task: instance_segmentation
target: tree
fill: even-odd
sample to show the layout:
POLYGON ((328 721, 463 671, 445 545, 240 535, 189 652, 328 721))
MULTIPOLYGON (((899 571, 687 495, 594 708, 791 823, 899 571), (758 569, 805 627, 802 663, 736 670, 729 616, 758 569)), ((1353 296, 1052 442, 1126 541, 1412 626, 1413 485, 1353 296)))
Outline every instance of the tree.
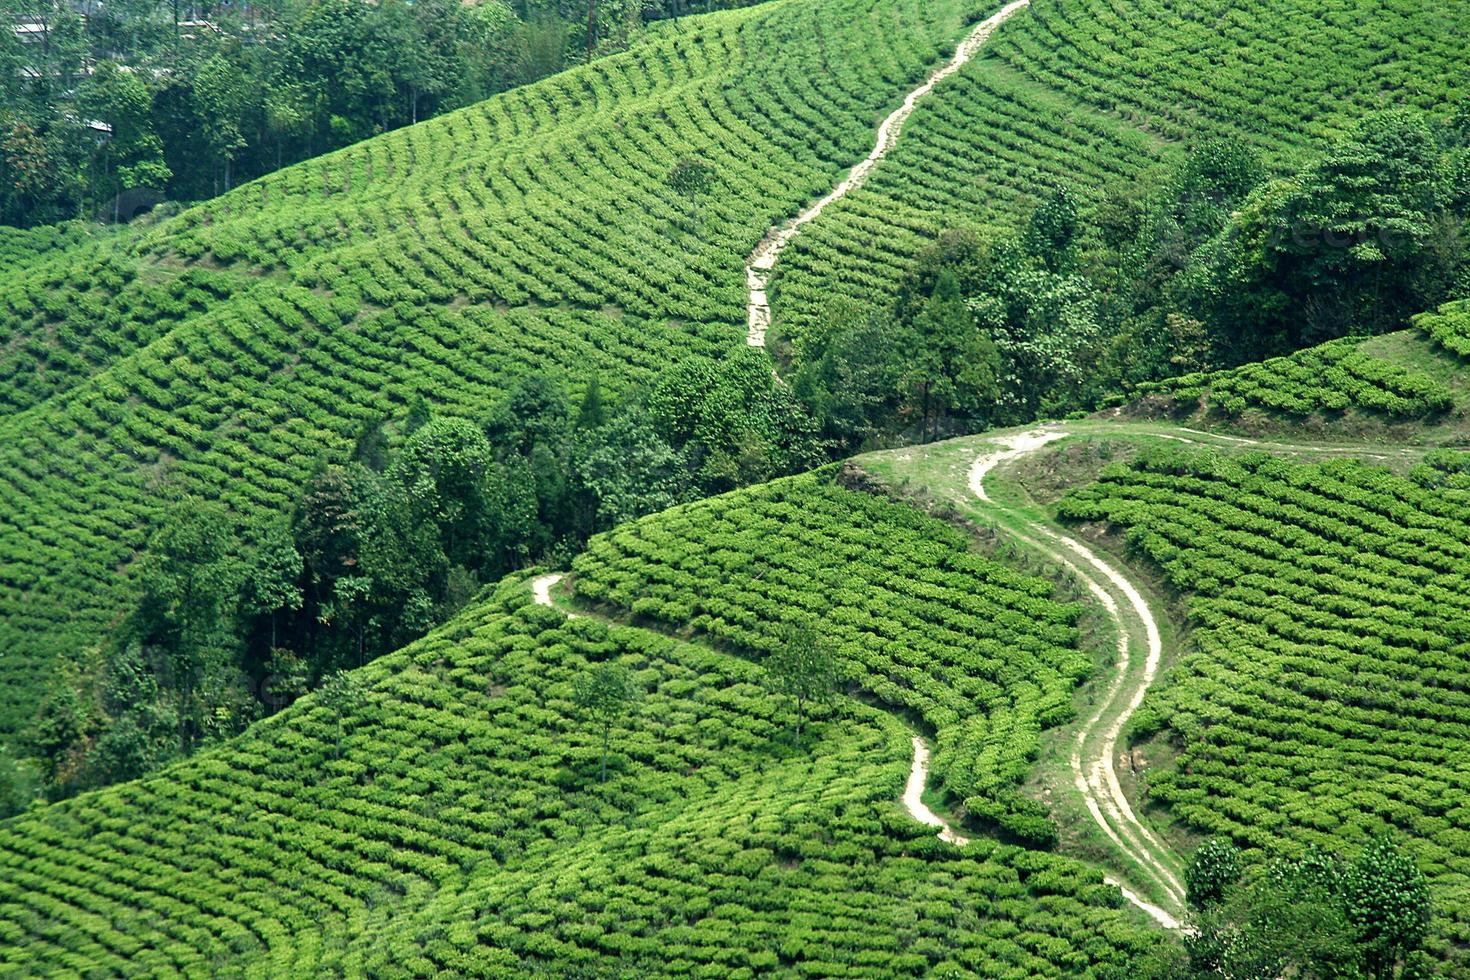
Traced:
POLYGON ((545 372, 535 371, 519 377, 504 399, 492 411, 487 428, 490 438, 498 449, 529 457, 534 446, 543 445, 560 454, 566 446, 572 431, 572 408, 566 391, 560 381, 545 372))
POLYGON ((240 607, 242 614, 253 617, 268 617, 270 624, 270 650, 277 648, 278 613, 283 610, 294 612, 302 609, 303 593, 300 583, 303 570, 303 560, 296 548, 288 525, 276 522, 264 531, 256 547, 244 565, 241 582, 240 607))
POLYGON ((795 710, 794 740, 799 743, 808 705, 827 701, 832 695, 838 680, 838 666, 830 646, 813 629, 802 627, 789 627, 783 630, 777 646, 766 658, 767 684, 772 691, 791 700, 795 710))
POLYGON ((606 422, 606 413, 598 377, 594 374, 588 384, 578 411, 576 422, 576 429, 584 431, 597 429, 606 422))
POLYGON ((645 399, 652 424, 675 451, 683 454, 696 473, 695 482, 708 493, 715 493, 808 468, 826 459, 816 421, 771 370, 769 358, 761 350, 742 345, 718 364, 702 359, 685 360, 663 374, 645 399))
POLYGON ((352 460, 377 473, 382 473, 389 466, 390 450, 386 429, 387 417, 379 417, 365 422, 355 441, 352 460))
POLYGON ((479 562, 487 517, 486 476, 492 462, 491 447, 482 430, 466 420, 447 418, 430 421, 410 436, 386 473, 387 479, 401 486, 407 494, 411 522, 430 522, 439 535, 445 556, 460 564, 473 565, 479 562))
POLYGON ((997 350, 987 331, 980 326, 960 293, 956 272, 946 268, 939 273, 930 296, 920 306, 910 325, 908 343, 901 346, 903 365, 900 374, 905 389, 918 392, 923 441, 938 437, 941 419, 960 410, 984 419, 1001 394, 997 381, 1000 365, 997 350))
POLYGON ((409 405, 404 425, 404 436, 410 436, 432 419, 432 413, 430 407, 422 394, 415 394, 409 405))
POLYGON ((28 760, 16 758, 8 748, 0 747, 0 821, 23 810, 38 796, 39 781, 28 760))
POLYGON ((627 412, 589 433, 580 441, 575 460, 576 479, 592 498, 594 530, 605 529, 667 508, 683 501, 688 495, 688 473, 684 458, 665 441, 645 416, 627 412))
POLYGON ((113 61, 102 61, 83 85, 79 94, 82 109, 90 116, 111 126, 111 136, 102 142, 94 155, 94 167, 102 171, 92 177, 93 194, 113 197, 112 221, 119 221, 122 192, 147 188, 161 193, 166 187, 172 173, 164 162, 163 145, 152 126, 152 96, 138 74, 121 71, 113 61))
POLYGON ((697 233, 699 224, 699 201, 702 196, 708 194, 714 186, 716 171, 712 164, 698 157, 687 156, 678 160, 668 175, 667 182, 672 189, 688 201, 690 219, 697 233))
POLYGON ((1042 261, 1047 270, 1055 273, 1069 271, 1075 260, 1076 243, 1081 226, 1078 206, 1074 192, 1067 185, 1063 184, 1056 187, 1034 211, 1029 220, 1024 240, 1027 252, 1042 261))
POLYGON ((180 704, 179 717, 181 740, 188 744, 198 720, 194 698, 205 669, 223 644, 229 643, 230 607, 238 585, 238 568, 232 556, 233 541, 227 516, 220 506, 186 497, 170 508, 139 563, 138 579, 143 593, 136 614, 136 635, 147 646, 154 646, 163 653, 168 688, 177 695, 180 704))
POLYGON ((356 484, 363 481, 366 470, 333 466, 320 469, 309 480, 304 494, 297 507, 293 522, 294 538, 305 565, 308 597, 314 605, 325 602, 338 578, 348 574, 357 566, 364 526, 356 484))
POLYGON ((1204 841, 1196 850, 1185 872, 1187 902, 1196 909, 1202 909, 1223 899, 1226 891, 1238 881, 1241 875, 1240 850, 1227 840, 1216 838, 1204 841))
POLYGON ((1370 977, 1381 980, 1407 975, 1407 964, 1426 936, 1430 913, 1428 886, 1419 870, 1386 839, 1371 842, 1352 865, 1346 865, 1336 856, 1313 849, 1296 859, 1274 859, 1242 876, 1235 848, 1223 841, 1209 841, 1199 849, 1188 873, 1192 928, 1185 933, 1184 944, 1189 963, 1184 975, 1194 978, 1234 977, 1243 980, 1275 980, 1282 977, 1347 978, 1370 977))
POLYGON ((1370 842, 1344 874, 1342 884, 1347 916, 1356 929, 1369 974, 1376 980, 1390 980, 1398 976, 1408 956, 1420 948, 1427 934, 1432 908, 1427 881, 1413 860, 1401 853, 1391 839, 1381 836, 1370 842))
POLYGON ((250 86, 238 65, 219 53, 205 61, 196 71, 193 80, 193 104, 204 142, 212 156, 216 175, 213 188, 215 194, 221 192, 217 174, 223 169, 223 186, 226 191, 232 186, 232 166, 236 157, 247 145, 240 126, 252 96, 250 86))
POLYGON ((348 720, 360 713, 367 704, 367 685, 357 672, 340 670, 331 674, 324 679, 316 695, 317 703, 326 708, 334 724, 336 735, 333 758, 340 759, 348 720))
POLYGON ((855 450, 881 431, 892 409, 898 386, 898 371, 903 353, 895 343, 892 324, 855 304, 842 303, 828 309, 810 336, 804 339, 791 389, 821 424, 823 435, 845 449, 855 450))
POLYGON ((1422 114, 1403 109, 1373 114, 1331 144, 1319 158, 1293 176, 1260 185, 1238 208, 1225 228, 1197 252, 1174 290, 1184 308, 1212 325, 1231 361, 1251 360, 1339 336, 1380 332, 1400 326, 1412 314, 1444 300, 1463 265, 1463 251, 1441 240, 1455 237, 1467 216, 1454 214, 1447 155, 1422 114))
POLYGON ((606 781, 611 728, 615 722, 629 715, 643 694, 632 672, 624 665, 614 662, 604 662, 593 667, 574 682, 574 701, 584 716, 601 728, 600 782, 606 781))

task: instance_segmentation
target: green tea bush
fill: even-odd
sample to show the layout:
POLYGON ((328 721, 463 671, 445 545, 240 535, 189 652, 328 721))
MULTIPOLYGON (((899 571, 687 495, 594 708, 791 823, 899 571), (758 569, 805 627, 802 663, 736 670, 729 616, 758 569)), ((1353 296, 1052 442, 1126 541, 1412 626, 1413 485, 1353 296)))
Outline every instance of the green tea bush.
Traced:
POLYGON ((1113 467, 1093 486, 1072 492, 1061 504, 1062 516, 1122 527, 1133 547, 1160 565, 1173 586, 1185 593, 1195 642, 1167 682, 1150 695, 1142 715, 1180 744, 1178 765, 1150 775, 1150 795, 1191 826, 1254 848, 1343 850, 1388 830, 1399 834, 1430 880, 1439 917, 1434 921, 1441 953, 1463 948, 1470 933, 1470 812, 1460 802, 1470 728, 1470 509, 1454 481, 1464 462, 1448 452, 1436 455, 1410 479, 1355 461, 1299 466, 1255 452, 1231 459, 1204 450, 1149 453, 1134 465, 1113 467))
POLYGON ((1352 407, 1394 418, 1418 418, 1443 412, 1453 407, 1453 394, 1447 386, 1424 373, 1378 358, 1358 349, 1358 341, 1344 338, 1291 354, 1230 370, 1184 375, 1167 381, 1139 386, 1138 394, 1167 396, 1185 408, 1200 402, 1207 410, 1235 417, 1250 407, 1300 418, 1315 413, 1338 413, 1352 407))
POLYGON ((574 563, 579 596, 676 628, 689 629, 760 657, 775 649, 791 627, 811 628, 834 647, 844 681, 896 708, 913 711, 938 732, 933 774, 972 813, 1032 841, 1048 841, 1054 832, 1045 810, 1016 791, 1037 751, 1039 733, 1070 718, 1072 692, 1091 667, 1088 656, 1077 647, 1079 606, 1054 600, 1052 583, 1021 575, 973 552, 967 533, 896 503, 834 485, 829 470, 716 497, 644 519, 596 537, 574 563))

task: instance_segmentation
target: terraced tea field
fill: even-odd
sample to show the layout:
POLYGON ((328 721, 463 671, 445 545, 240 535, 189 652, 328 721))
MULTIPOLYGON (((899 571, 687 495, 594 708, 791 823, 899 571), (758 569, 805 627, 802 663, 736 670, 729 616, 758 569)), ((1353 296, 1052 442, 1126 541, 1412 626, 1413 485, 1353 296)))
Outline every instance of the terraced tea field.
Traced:
MULTIPOLYGON (((546 970, 754 973, 772 970, 920 975, 935 969, 1024 976, 1121 976, 1156 942, 1093 871, 1070 859, 981 839, 956 848, 907 815, 898 804, 909 766, 911 731, 891 714, 845 696, 817 711, 805 746, 790 746, 785 705, 765 692, 762 669, 748 660, 641 630, 534 607, 524 583, 511 581, 435 634, 358 672, 357 696, 336 703, 309 697, 240 739, 143 780, 85 795, 0 825, 0 973, 40 976, 92 971, 232 975, 453 973, 492 976, 546 970), (599 736, 572 704, 573 681, 588 664, 614 660, 632 670, 645 699, 613 729, 608 780, 598 782, 599 736)), ((957 605, 970 598, 938 578, 932 587, 957 605)), ((885 505, 906 524, 917 517, 899 505, 885 505)))
POLYGON ((771 223, 829 185, 843 165, 864 153, 875 121, 937 62, 964 27, 964 4, 883 0, 789 1, 686 22, 631 50, 473 107, 274 174, 149 229, 103 241, 62 242, 0 283, 7 377, 0 403, 15 408, 0 424, 0 732, 30 717, 53 666, 94 645, 131 588, 121 577, 155 521, 162 487, 224 501, 238 518, 283 510, 319 456, 342 457, 365 419, 401 413, 420 394, 448 413, 481 418, 513 379, 531 369, 562 373, 578 387, 595 372, 612 395, 680 359, 717 357, 743 340, 742 258, 771 223), (720 191, 703 204, 697 232, 683 222, 685 205, 665 181, 675 160, 697 153, 715 165, 720 191))
POLYGON ((1094 201, 1109 187, 1147 185, 1151 169, 1175 158, 1190 143, 1221 136, 1256 148, 1274 168, 1289 170, 1312 143, 1340 132, 1366 110, 1404 104, 1447 115, 1470 91, 1460 40, 1470 31, 1470 10, 1458 4, 1424 4, 1409 0, 1340 0, 1193 6, 1165 0, 1035 0, 1027 11, 1009 20, 977 57, 916 110, 899 145, 866 185, 826 211, 787 251, 773 283, 772 303, 776 334, 798 338, 839 296, 867 306, 890 304, 903 272, 939 229, 964 224, 1011 223, 1058 183, 1069 184, 1083 201, 1094 201))

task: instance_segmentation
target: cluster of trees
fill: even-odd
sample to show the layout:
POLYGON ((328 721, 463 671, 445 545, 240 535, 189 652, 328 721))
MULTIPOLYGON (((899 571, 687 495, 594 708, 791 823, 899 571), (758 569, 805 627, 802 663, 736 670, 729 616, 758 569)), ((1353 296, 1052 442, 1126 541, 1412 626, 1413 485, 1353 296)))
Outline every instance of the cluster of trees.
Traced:
POLYGON ((42 706, 32 745, 52 796, 136 776, 208 742, 232 735, 253 719, 283 706, 340 670, 359 666, 416 638, 451 616, 485 584, 536 561, 564 562, 595 532, 681 502, 808 468, 826 458, 812 420, 774 376, 762 352, 743 349, 720 364, 692 361, 671 370, 651 389, 608 404, 594 380, 576 405, 556 380, 536 373, 522 378, 482 423, 433 416, 421 400, 398 423, 374 422, 360 432, 350 460, 320 465, 288 518, 237 532, 224 508, 189 498, 169 507, 135 569, 140 601, 111 641, 103 668, 87 677, 60 677, 42 706))
POLYGON ((853 448, 898 433, 926 439, 1095 407, 1109 398, 1152 380, 1258 360, 1338 337, 1373 334, 1406 326, 1412 315, 1470 291, 1470 108, 1446 122, 1406 109, 1370 115, 1297 173, 1274 180, 1247 146, 1211 140, 1195 148, 1154 192, 1122 188, 1087 209, 1065 185, 1054 190, 1021 226, 948 229, 917 259, 891 311, 834 306, 794 353, 793 384, 837 443, 853 448))
POLYGON ((1139 202, 1114 198, 1108 205, 1098 277, 1110 277, 1109 315, 1119 326, 1109 374, 1126 383, 1185 370, 1246 363, 1338 337, 1374 334, 1407 326, 1410 316, 1470 291, 1470 254, 1465 243, 1470 224, 1470 107, 1444 121, 1405 108, 1368 115, 1296 174, 1272 179, 1240 145, 1210 143, 1196 149, 1156 199, 1139 202))
POLYGON ((1191 929, 1184 937, 1185 959, 1163 975, 1177 978, 1230 977, 1242 980, 1274 980, 1281 977, 1348 978, 1383 980, 1434 975, 1433 964, 1421 953, 1432 915, 1429 887, 1421 870, 1387 837, 1369 842, 1352 863, 1315 849, 1296 859, 1276 859, 1246 875, 1238 850, 1227 841, 1212 839, 1199 846, 1186 873, 1191 929))
POLYGON ((805 344, 792 382, 823 423, 829 438, 853 449, 883 433, 915 434, 927 441, 960 431, 1025 420, 1061 410, 1087 374, 1087 355, 1101 338, 1101 292, 1078 270, 1081 228, 1078 205, 1070 190, 1061 187, 1036 209, 1022 230, 993 227, 947 230, 921 255, 904 281, 894 310, 877 313, 851 308, 833 310, 805 344))
MULTIPOLYGON (((244 4, 172 4, 149 0, 118 0, 79 7, 65 0, 0 1, 0 223, 34 226, 89 214, 116 221, 164 200, 194 200, 221 193, 234 183, 475 101, 627 44, 647 19, 678 16, 691 6, 686 0, 488 0, 476 4, 451 0, 273 0, 244 4)), ((738 5, 707 0, 698 9, 738 5)))

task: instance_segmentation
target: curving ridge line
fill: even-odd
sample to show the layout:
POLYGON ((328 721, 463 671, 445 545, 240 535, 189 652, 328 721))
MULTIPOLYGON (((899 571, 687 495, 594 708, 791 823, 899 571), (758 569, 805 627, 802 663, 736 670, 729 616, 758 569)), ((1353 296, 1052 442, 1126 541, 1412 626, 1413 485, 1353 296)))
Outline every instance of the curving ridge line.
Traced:
POLYGON ((766 334, 772 318, 767 291, 770 279, 780 253, 796 236, 804 225, 819 216, 828 206, 862 185, 877 165, 897 143, 903 126, 921 99, 934 89, 937 84, 955 73, 972 59, 999 26, 1019 10, 1029 5, 1029 0, 1013 0, 999 11, 976 26, 960 43, 950 61, 938 69, 921 85, 906 96, 902 105, 883 120, 877 131, 875 145, 866 158, 852 167, 847 176, 827 194, 784 224, 772 227, 748 258, 745 267, 748 292, 748 346, 764 347, 766 334))

